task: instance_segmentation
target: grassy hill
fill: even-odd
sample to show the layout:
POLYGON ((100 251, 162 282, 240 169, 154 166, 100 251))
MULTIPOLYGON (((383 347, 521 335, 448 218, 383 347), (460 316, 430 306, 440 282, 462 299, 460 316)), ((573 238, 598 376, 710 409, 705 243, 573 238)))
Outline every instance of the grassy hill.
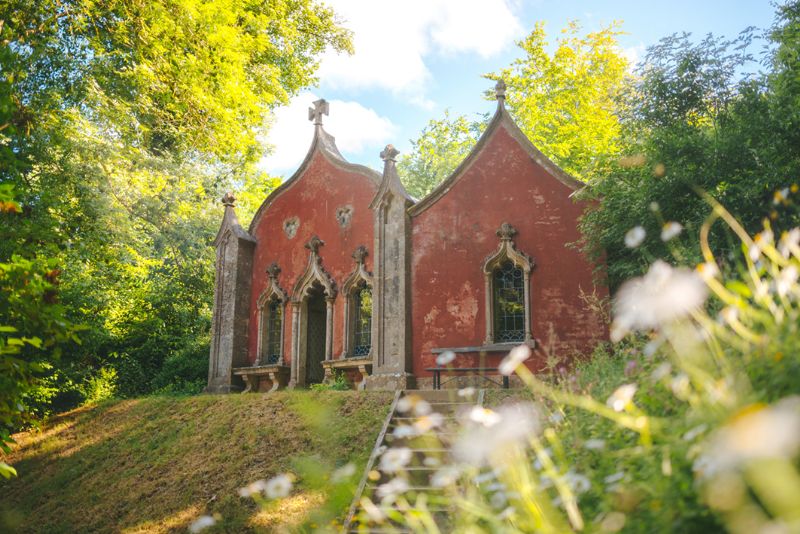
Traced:
POLYGON ((17 468, 20 477, 0 483, 0 531, 61 533, 86 532, 185 532, 188 525, 201 514, 218 515, 219 524, 205 532, 279 532, 308 521, 308 512, 320 507, 327 498, 300 476, 293 493, 270 509, 258 509, 252 500, 240 497, 236 490, 253 481, 288 471, 298 473, 298 467, 312 463, 328 471, 352 461, 363 467, 391 402, 391 392, 301 392, 175 398, 159 397, 111 402, 75 410, 52 419, 40 430, 17 435, 18 446, 6 460, 17 468))

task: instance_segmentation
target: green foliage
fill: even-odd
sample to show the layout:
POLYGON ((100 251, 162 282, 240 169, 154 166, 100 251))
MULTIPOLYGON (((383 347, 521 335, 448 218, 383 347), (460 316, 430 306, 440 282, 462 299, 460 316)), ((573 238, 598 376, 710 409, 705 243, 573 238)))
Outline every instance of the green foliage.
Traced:
POLYGON ((628 62, 622 53, 617 41, 619 23, 614 23, 604 29, 581 36, 581 27, 575 22, 570 22, 553 44, 554 50, 550 52, 551 43, 547 41, 543 23, 538 23, 533 31, 519 45, 524 55, 512 63, 510 67, 486 76, 491 79, 503 79, 507 86, 507 104, 522 129, 535 146, 567 172, 582 180, 587 181, 605 173, 609 160, 619 153, 622 145, 617 98, 628 80, 628 62))
POLYGON ((313 391, 346 391, 352 389, 351 385, 348 381, 344 372, 340 371, 334 371, 332 380, 323 383, 313 384, 310 386, 313 391))
POLYGON ((398 164, 398 171, 408 192, 416 198, 421 198, 429 193, 451 173, 455 170, 456 166, 469 154, 486 125, 487 119, 471 122, 464 116, 451 117, 449 111, 445 111, 445 116, 438 120, 430 120, 417 139, 412 141, 411 153, 403 156, 398 164))
MULTIPOLYGON (((797 214, 790 206, 800 168, 800 117, 794 104, 800 96, 800 85, 790 82, 798 76, 798 63, 786 50, 796 50, 796 34, 790 30, 798 24, 797 2, 780 9, 781 18, 771 35, 775 45, 772 57, 773 72, 742 77, 757 68, 749 51, 754 30, 747 30, 732 41, 710 36, 694 43, 688 35, 673 35, 650 48, 624 98, 624 120, 625 156, 619 159, 610 173, 593 181, 586 196, 597 201, 581 223, 592 252, 606 255, 611 286, 616 287, 623 279, 639 273, 653 257, 665 257, 672 250, 684 261, 699 261, 696 237, 706 215, 705 202, 696 192, 705 190, 735 214, 748 230, 757 231, 763 218, 769 216, 778 232, 798 223, 797 214), (688 237, 667 244, 657 237, 667 221, 677 221, 689 230, 688 237), (622 238, 631 227, 643 226, 649 236, 640 248, 628 249, 622 238), (764 209, 773 200, 773 209, 764 209), (659 209, 650 209, 655 201, 659 209)), ((723 258, 735 252, 737 246, 724 228, 715 229, 712 244, 723 258)))
MULTIPOLYGON (((1 227, 0 260, 46 258, 59 270, 61 309, 66 319, 87 326, 81 347, 70 347, 59 362, 53 363, 30 397, 30 409, 39 416, 112 394, 135 395, 153 392, 197 392, 207 359, 207 344, 213 286, 213 250, 208 246, 221 220, 218 200, 226 190, 241 190, 243 220, 279 181, 256 170, 259 136, 265 132, 271 110, 311 83, 322 51, 350 51, 349 33, 338 25, 332 10, 313 0, 262 2, 148 1, 120 2, 8 0, 0 6, 0 211, 19 214, 1 227)), ((1 315, 0 324, 14 324, 1 315)))
MULTIPOLYGON (((523 56, 498 73, 486 74, 489 79, 503 78, 508 88, 506 104, 522 130, 541 151, 568 172, 585 182, 603 174, 622 147, 620 122, 618 116, 618 97, 628 80, 627 61, 621 53, 616 38, 620 33, 616 23, 605 29, 580 36, 580 27, 572 21, 563 31, 552 52, 541 22, 519 45, 523 56)), ((489 116, 473 122, 464 116, 451 117, 448 111, 442 119, 431 120, 412 144, 412 152, 401 159, 397 168, 410 194, 421 199, 443 181, 469 153, 487 124, 489 116)))

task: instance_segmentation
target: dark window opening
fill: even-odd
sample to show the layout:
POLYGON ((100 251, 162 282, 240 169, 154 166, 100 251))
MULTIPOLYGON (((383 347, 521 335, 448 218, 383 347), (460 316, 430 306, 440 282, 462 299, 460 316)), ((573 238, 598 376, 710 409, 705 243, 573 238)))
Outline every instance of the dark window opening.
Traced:
POLYGON ((362 283, 354 293, 353 300, 354 317, 353 356, 365 356, 369 354, 371 347, 371 329, 372 307, 372 295, 371 290, 367 285, 362 283))
POLYGON ((505 262, 493 273, 493 293, 495 342, 522 342, 525 338, 524 280, 523 270, 516 266, 511 262, 505 262))

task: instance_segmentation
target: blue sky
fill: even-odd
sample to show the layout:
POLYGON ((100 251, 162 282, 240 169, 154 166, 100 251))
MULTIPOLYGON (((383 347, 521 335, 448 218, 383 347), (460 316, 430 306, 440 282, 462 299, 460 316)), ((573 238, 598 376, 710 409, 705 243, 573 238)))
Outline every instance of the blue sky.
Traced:
POLYGON ((482 93, 493 85, 481 75, 508 66, 520 53, 515 43, 532 30, 537 21, 544 21, 549 40, 553 40, 571 19, 578 21, 586 32, 600 29, 616 19, 622 22, 619 45, 631 59, 641 58, 647 46, 672 33, 688 31, 698 40, 709 33, 732 37, 748 26, 767 28, 773 23, 774 9, 769 0, 670 0, 658 2, 623 0, 406 0, 402 2, 378 0, 331 0, 325 1, 341 16, 343 25, 354 32, 355 55, 326 54, 321 61, 319 85, 297 96, 287 107, 276 110, 267 139, 262 167, 272 174, 289 176, 300 163, 310 144, 312 133, 306 109, 319 96, 330 101, 330 117, 325 118, 326 130, 336 137, 339 148, 350 161, 380 168, 379 151, 390 142, 402 152, 408 151, 411 142, 430 119, 442 117, 445 109, 469 115, 493 111, 493 104, 482 99, 482 93))

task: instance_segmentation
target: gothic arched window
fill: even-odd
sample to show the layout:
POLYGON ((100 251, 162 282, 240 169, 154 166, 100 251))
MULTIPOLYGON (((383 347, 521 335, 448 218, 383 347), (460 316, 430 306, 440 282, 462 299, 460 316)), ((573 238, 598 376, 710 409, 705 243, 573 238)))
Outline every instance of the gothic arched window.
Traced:
POLYGON ((493 275, 494 337, 494 341, 499 343, 510 342, 523 342, 525 338, 525 318, 524 275, 523 270, 516 266, 511 261, 506 261, 496 268, 493 275))
POLYGON ((264 351, 262 355, 262 362, 268 364, 276 364, 280 362, 282 358, 282 340, 283 318, 283 303, 276 298, 272 298, 267 307, 267 314, 266 321, 263 321, 265 330, 263 340, 264 351))
POLYGON ((283 363, 283 332, 284 306, 287 300, 286 294, 279 286, 277 280, 280 269, 276 263, 271 263, 267 269, 268 277, 268 285, 257 301, 258 314, 258 364, 263 365, 271 365, 283 363))
POLYGON ((498 249, 485 260, 483 268, 485 277, 486 345, 498 343, 532 343, 530 299, 530 275, 534 264, 530 257, 516 249, 513 240, 517 232, 515 228, 506 222, 496 231, 500 241, 498 249))
POLYGON ((363 280, 357 288, 353 295, 353 317, 354 321, 353 328, 353 345, 352 356, 365 356, 370 353, 371 345, 372 303, 372 292, 370 287, 363 280))

